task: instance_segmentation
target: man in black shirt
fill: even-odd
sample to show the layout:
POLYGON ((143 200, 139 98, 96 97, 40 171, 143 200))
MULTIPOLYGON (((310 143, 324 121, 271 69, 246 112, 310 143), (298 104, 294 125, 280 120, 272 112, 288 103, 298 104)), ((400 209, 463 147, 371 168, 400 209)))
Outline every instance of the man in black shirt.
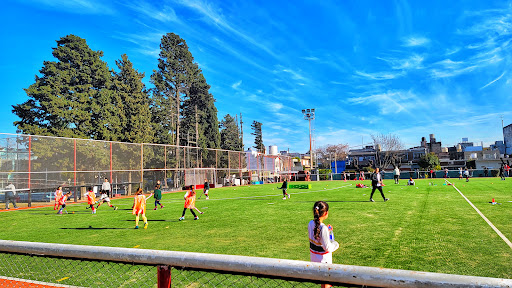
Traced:
POLYGON ((382 188, 382 177, 380 173, 379 168, 376 168, 375 172, 371 175, 372 185, 372 190, 371 194, 370 199, 371 202, 375 202, 373 199, 373 195, 376 189, 378 189, 380 192, 384 200, 384 202, 388 201, 389 199, 385 197, 382 188))

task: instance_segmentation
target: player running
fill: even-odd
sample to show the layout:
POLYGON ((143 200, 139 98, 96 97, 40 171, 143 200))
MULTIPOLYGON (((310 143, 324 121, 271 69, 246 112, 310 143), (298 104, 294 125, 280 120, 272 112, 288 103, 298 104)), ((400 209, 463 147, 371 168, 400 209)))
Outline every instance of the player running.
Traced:
POLYGON ((208 179, 205 179, 203 191, 203 193, 206 197, 206 200, 210 199, 209 198, 208 194, 210 186, 209 181, 208 183, 208 179))
POLYGON ((97 203, 95 195, 91 186, 88 187, 88 193, 87 191, 85 195, 86 195, 89 207, 85 207, 88 209, 90 208, 92 210, 92 214, 96 214, 96 209, 94 205, 97 203))
POLYGON ((58 209, 60 205, 59 202, 63 195, 62 186, 59 186, 55 192, 54 194, 55 198, 54 210, 56 210, 58 209))
POLYGON ((278 187, 278 189, 282 189, 283 195, 283 200, 286 200, 286 198, 290 199, 290 194, 287 193, 288 184, 286 178, 285 178, 283 182, 281 187, 278 187))
POLYGON ((132 214, 136 216, 135 221, 135 225, 136 223, 135 229, 139 229, 139 218, 141 215, 144 222, 144 229, 147 229, 148 225, 148 221, 146 215, 145 217, 146 205, 147 200, 154 194, 151 194, 147 197, 143 195, 143 189, 139 187, 136 192, 136 195, 134 199, 132 214))
POLYGON ((63 210, 65 210, 66 214, 68 214, 66 207, 66 204, 67 198, 68 200, 72 193, 70 192, 68 192, 62 196, 59 201, 59 204, 61 207, 58 212, 58 214, 62 215, 63 214, 63 210))
POLYGON ((185 213, 188 208, 194 217, 194 221, 199 219, 197 215, 195 214, 193 210, 195 209, 197 211, 201 214, 204 214, 195 207, 196 193, 194 186, 195 185, 190 185, 189 187, 190 191, 189 189, 184 196, 185 201, 184 208, 182 214, 183 215, 179 218, 179 222, 185 219, 185 213))
POLYGON ((160 189, 160 185, 158 183, 155 187, 154 192, 155 206, 154 210, 157 210, 157 205, 160 205, 161 208, 165 208, 164 207, 160 202, 160 201, 162 198, 162 193, 160 189))
POLYGON ((101 193, 101 195, 99 201, 98 199, 98 204, 96 207, 97 210, 101 204, 105 203, 106 202, 109 206, 115 210, 119 209, 118 208, 118 207, 112 205, 110 201, 109 194, 109 190, 103 190, 102 188, 101 193))

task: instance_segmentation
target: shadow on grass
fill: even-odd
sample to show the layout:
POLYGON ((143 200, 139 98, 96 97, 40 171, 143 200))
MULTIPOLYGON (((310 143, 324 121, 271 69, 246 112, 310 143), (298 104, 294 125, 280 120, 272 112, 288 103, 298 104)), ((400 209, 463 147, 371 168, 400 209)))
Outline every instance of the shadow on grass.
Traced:
MULTIPOLYGON (((148 219, 148 222, 179 222, 179 220, 177 219, 165 220, 167 219, 148 219)), ((131 220, 121 220, 119 221, 134 222, 134 219, 129 219, 131 220)))
POLYGON ((110 227, 96 228, 89 226, 91 227, 86 227, 68 228, 60 228, 58 229, 67 230, 131 230, 134 228, 116 228, 110 227))
MULTIPOLYGON (((331 202, 344 203, 372 203, 372 202, 368 200, 354 201, 335 201, 327 200, 324 202, 333 203, 331 202)), ((314 203, 317 201, 296 201, 294 202, 301 203, 314 203)))
MULTIPOLYGON (((28 214, 34 215, 61 215, 56 212, 40 211, 29 211, 28 214)), ((67 213, 64 212, 62 215, 67 215, 80 214, 84 214, 91 215, 91 212, 87 211, 70 211, 67 213)))

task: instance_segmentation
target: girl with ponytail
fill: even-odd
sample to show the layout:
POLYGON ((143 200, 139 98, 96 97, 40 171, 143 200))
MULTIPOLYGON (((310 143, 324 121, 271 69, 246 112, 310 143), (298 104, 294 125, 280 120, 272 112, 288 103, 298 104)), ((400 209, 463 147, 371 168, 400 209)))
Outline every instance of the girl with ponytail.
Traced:
MULTIPOLYGON (((308 228, 310 247, 310 258, 312 262, 328 263, 332 264, 332 253, 339 248, 339 243, 331 239, 328 226, 323 223, 324 220, 328 218, 329 205, 323 201, 318 201, 314 204, 313 211, 314 219, 309 222, 308 228)), ((330 285, 326 286, 322 285, 322 287, 331 287, 330 285)))

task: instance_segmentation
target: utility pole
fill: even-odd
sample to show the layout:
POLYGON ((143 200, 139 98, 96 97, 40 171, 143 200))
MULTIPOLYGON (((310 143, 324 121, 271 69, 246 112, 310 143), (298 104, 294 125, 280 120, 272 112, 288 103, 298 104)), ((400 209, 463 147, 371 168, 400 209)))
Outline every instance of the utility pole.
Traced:
MULTIPOLYGON (((175 92, 176 90, 176 106, 177 114, 176 112, 177 117, 176 126, 176 160, 177 158, 176 165, 176 170, 174 171, 179 171, 180 155, 179 151, 180 141, 180 111, 181 103, 180 90, 185 90, 186 93, 188 91, 188 87, 184 87, 182 86, 180 87, 176 87, 175 92)), ((178 173, 175 173, 175 180, 174 184, 176 188, 177 187, 178 173)))
POLYGON ((196 140, 195 138, 196 143, 196 147, 198 147, 198 138, 199 140, 198 131, 198 118, 197 105, 195 105, 195 122, 196 136, 196 140))
POLYGON ((241 150, 244 151, 243 136, 243 127, 242 114, 240 111, 240 131, 241 137, 240 135, 241 150))
POLYGON ((502 131, 503 139, 504 151, 504 155, 508 154, 507 153, 507 145, 505 135, 504 126, 503 115, 500 115, 501 120, 502 124, 502 131))

